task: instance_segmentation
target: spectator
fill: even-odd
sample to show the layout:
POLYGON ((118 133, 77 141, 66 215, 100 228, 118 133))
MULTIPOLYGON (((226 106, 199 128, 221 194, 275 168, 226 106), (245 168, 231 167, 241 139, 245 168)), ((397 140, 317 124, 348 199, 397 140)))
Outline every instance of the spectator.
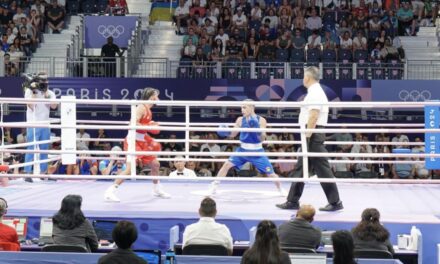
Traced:
POLYGON ((147 264, 147 262, 135 254, 131 249, 132 245, 136 241, 138 237, 138 233, 136 227, 132 222, 128 221, 119 221, 116 225, 112 232, 112 237, 117 247, 116 249, 106 255, 99 258, 98 264, 123 264, 127 263, 134 264, 147 264))
POLYGON ((350 38, 352 34, 352 30, 351 26, 349 26, 348 22, 346 20, 342 20, 340 23, 340 26, 338 30, 337 31, 337 35, 342 38, 345 33, 348 32, 348 38, 350 38))
POLYGON ((217 4, 213 1, 211 2, 210 3, 209 8, 207 12, 207 16, 206 17, 210 19, 212 22, 213 26, 217 28, 218 26, 220 12, 216 5, 217 4))
POLYGON ((26 136, 27 138, 26 133, 26 128, 21 128, 20 133, 16 136, 16 140, 17 144, 26 143, 27 141, 26 136))
POLYGON ((176 23, 177 29, 176 33, 179 34, 181 34, 182 33, 181 28, 187 26, 187 21, 189 17, 189 10, 187 6, 185 6, 185 2, 184 0, 180 0, 179 2, 179 6, 176 9, 173 18, 174 23, 176 23))
POLYGON ((395 36, 393 39, 393 44, 392 42, 393 47, 394 47, 398 50, 399 56, 402 59, 406 58, 405 57, 405 52, 402 46, 401 41, 399 36, 395 36))
POLYGON ((180 176, 189 177, 197 177, 197 176, 194 171, 185 167, 185 161, 182 156, 176 156, 176 159, 180 159, 179 160, 174 162, 174 166, 176 169, 176 170, 170 173, 169 176, 170 177, 176 177, 180 176))
POLYGON ((81 212, 82 197, 78 195, 67 195, 62 201, 60 210, 53 216, 53 232, 52 236, 55 244, 73 245, 82 246, 87 249, 88 252, 96 252, 98 248, 98 240, 92 225, 85 217, 82 211, 81 212))
POLYGON ((368 28, 368 17, 365 15, 368 14, 368 11, 363 11, 365 10, 361 9, 358 12, 358 14, 353 21, 353 29, 358 31, 360 30, 365 32, 368 28))
POLYGON ((381 60, 381 45, 378 41, 376 44, 375 42, 375 46, 374 48, 371 52, 371 53, 370 57, 371 61, 381 60))
POLYGON ((415 36, 415 23, 413 11, 410 8, 410 3, 409 1, 405 1, 400 8, 397 13, 397 18, 399 22, 398 25, 398 35, 402 36, 404 35, 415 36))
MULTIPOLYGON (((183 43, 184 45, 188 45, 188 39, 191 39, 193 45, 197 46, 199 41, 198 37, 195 33, 194 29, 193 28, 189 28, 188 31, 188 35, 185 35, 183 38, 183 43)), ((194 51, 195 53, 195 50, 194 51)))
MULTIPOLYGON (((126 165, 123 160, 120 160, 111 159, 107 160, 101 160, 99 164, 99 172, 103 175, 116 175, 126 170, 126 165)), ((114 146, 111 150, 112 152, 117 151, 122 151, 122 149, 118 146, 114 146)), ((110 153, 110 157, 118 157, 116 154, 116 156, 111 154, 110 153)))
POLYGON ((237 9, 237 13, 233 15, 232 20, 232 25, 237 28, 241 30, 239 31, 246 32, 247 24, 248 24, 247 21, 246 15, 243 14, 242 7, 238 7, 237 9))
POLYGON ((105 12, 114 15, 125 15, 129 13, 128 6, 125 0, 109 0, 107 8, 105 12))
POLYGON ((24 14, 22 9, 21 7, 17 7, 17 11, 14 15, 13 17, 13 21, 15 24, 19 24, 20 23, 22 18, 26 18, 26 14, 25 13, 24 14))
POLYGON ((268 25, 270 29, 276 29, 278 27, 279 19, 276 15, 275 11, 273 9, 269 9, 266 16, 262 19, 264 22, 265 23, 269 22, 268 25))
POLYGON ((7 77, 16 76, 18 72, 17 73, 17 69, 14 63, 11 62, 10 58, 10 54, 6 53, 4 56, 4 66, 5 76, 7 77))
POLYGON ((220 29, 227 30, 229 30, 232 25, 232 18, 231 13, 229 8, 225 7, 223 7, 221 16, 220 17, 220 25, 219 32, 220 30, 220 29))
POLYGON ((307 49, 320 49, 321 47, 321 36, 320 36, 318 31, 316 30, 314 30, 310 36, 308 38, 307 49))
POLYGON ((272 221, 266 220, 262 220, 258 225, 254 244, 244 253, 241 260, 241 264, 258 264, 262 263, 279 264, 290 264, 291 262, 288 253, 281 250, 276 226, 272 221))
POLYGON ((59 6, 57 0, 52 0, 51 2, 51 6, 48 8, 47 13, 47 24, 52 33, 60 33, 64 26, 64 24, 65 12, 63 7, 59 6))
POLYGON ((188 37, 187 42, 183 49, 183 57, 193 59, 193 58, 195 55, 196 51, 196 47, 193 43, 193 39, 188 37))
POLYGON ((199 211, 200 218, 198 222, 187 226, 184 231, 183 236, 182 247, 184 248, 189 245, 207 244, 212 245, 220 245, 225 247, 228 251, 229 255, 232 255, 233 243, 232 238, 229 229, 225 225, 221 224, 215 222, 215 217, 217 213, 216 202, 208 197, 203 199, 200 206, 199 211))
POLYGON ((305 30, 306 22, 302 12, 298 12, 296 17, 295 18, 293 22, 293 27, 294 25, 295 30, 299 30, 301 32, 305 30))
MULTIPOLYGON (((397 133, 391 140, 391 142, 409 142, 409 140, 408 136, 401 133, 397 133)), ((394 148, 404 148, 407 146, 403 145, 399 145, 397 146, 392 147, 394 148)))
MULTIPOLYGON (((97 175, 98 173, 98 163, 96 160, 86 159, 84 158, 88 155, 86 154, 82 154, 78 156, 80 157, 77 161, 77 163, 73 166, 72 170, 72 174, 77 175, 97 175)), ((83 146, 82 146, 78 148, 79 151, 84 150, 89 150, 83 146)))
POLYGON ((1 45, 1 50, 4 52, 8 52, 8 51, 10 44, 8 42, 8 38, 7 34, 3 34, 2 36, 1 45))
POLYGON ((293 37, 292 44, 294 49, 304 49, 306 44, 306 42, 302 34, 301 30, 297 29, 295 31, 295 36, 293 37))
POLYGON ((360 50, 367 50, 367 40, 364 36, 364 35, 363 31, 358 31, 356 37, 353 38, 353 51, 360 50))
POLYGON ((82 139, 88 140, 89 138, 90 140, 90 134, 85 131, 85 129, 79 129, 79 131, 76 135, 76 145, 78 149, 88 150, 89 148, 89 141, 83 141, 82 139))
POLYGON ((301 205, 294 219, 284 223, 278 227, 279 236, 280 242, 282 247, 297 247, 315 249, 319 247, 321 240, 321 232, 318 227, 314 227, 311 223, 313 222, 315 213, 315 208, 310 205, 301 205))
MULTIPOLYGON (((333 163, 331 166, 331 168, 336 178, 341 177, 346 177, 347 172, 349 172, 351 171, 351 167, 350 163, 333 163)), ((346 157, 336 157, 335 160, 344 160, 348 161, 349 159, 346 157)), ((339 153, 344 153, 344 151, 342 148, 338 147, 337 146, 336 152, 339 153)))
POLYGON ((398 32, 398 25, 399 23, 394 11, 392 10, 391 10, 387 12, 381 20, 383 26, 385 30, 390 33, 391 36, 396 36, 398 32))
POLYGON ((355 247, 355 250, 381 250, 388 251, 392 254, 394 254, 393 247, 389 240, 390 235, 388 231, 380 222, 380 214, 378 210, 374 208, 367 208, 362 212, 361 221, 352 229, 352 233, 355 247))
MULTIPOLYGON (((394 179, 413 179, 415 175, 415 170, 411 163, 396 163, 392 165, 392 170, 391 168, 392 175, 394 179)), ((404 161, 409 159, 404 157, 400 157, 395 159, 398 161, 404 161)))
POLYGON ((321 17, 317 16, 317 13, 315 9, 313 8, 311 11, 311 15, 306 20, 306 29, 310 31, 310 32, 315 31, 315 30, 319 32, 322 26, 322 22, 321 17))
POLYGON ((385 45, 385 43, 387 39, 386 32, 385 30, 381 30, 378 37, 375 39, 375 43, 379 43, 381 46, 381 50, 385 45))
POLYGON ((258 25, 260 22, 262 18, 262 11, 258 2, 256 4, 255 2, 253 9, 252 7, 250 20, 251 28, 253 23, 258 25))
POLYGON ((350 34, 347 30, 340 39, 340 45, 341 49, 350 50, 352 50, 353 43, 351 37, 350 39, 350 34))
MULTIPOLYGON (((100 150, 104 150, 105 147, 108 143, 100 141, 95 141, 92 143, 95 149, 100 150)), ((98 132, 97 139, 106 139, 107 137, 106 133, 105 133, 104 129, 99 129, 98 132)))
POLYGON ((34 31, 36 35, 35 34, 34 38, 39 39, 38 35, 43 29, 43 19, 41 15, 37 13, 37 10, 33 9, 32 9, 30 14, 30 18, 29 23, 33 28, 33 32, 34 31))
MULTIPOLYGON (((206 143, 202 145, 200 149, 203 153, 203 151, 214 152, 221 152, 220 146, 218 144, 214 143, 206 143)), ((213 133, 209 133, 211 134, 208 134, 208 140, 215 140, 217 139, 215 135, 213 133)))
POLYGON ((381 58, 387 62, 393 61, 394 60, 398 60, 400 59, 398 50, 393 46, 392 47, 391 41, 388 37, 385 41, 385 46, 382 48, 381 53, 381 58))
POLYGON ((246 59, 256 59, 259 51, 259 47, 257 43, 256 42, 254 37, 250 37, 248 43, 244 46, 243 51, 245 60, 246 59))
POLYGON ((276 44, 276 48, 279 49, 286 50, 286 51, 290 49, 291 45, 291 40, 290 31, 284 31, 284 33, 277 39, 276 44))
MULTIPOLYGON (((353 141, 353 137, 351 133, 345 132, 347 133, 335 133, 330 136, 329 136, 325 139, 328 140, 340 142, 344 141, 349 142, 353 141)), ((344 152, 348 152, 351 150, 352 146, 351 144, 342 144, 337 146, 338 147, 344 152)), ((346 127, 344 126, 341 128, 345 129, 346 127)))
POLYGON ((18 240, 18 236, 16 230, 13 228, 9 226, 2 223, 3 217, 7 214, 8 204, 7 206, 7 201, 3 198, 0 197, 0 242, 3 242, 15 244, 16 249, 20 249, 20 244, 18 240))
POLYGON ((353 238, 350 232, 344 230, 340 230, 333 233, 331 237, 333 246, 333 264, 355 264, 357 263, 354 258, 354 243, 353 238))
POLYGON ((113 43, 113 36, 112 38, 111 36, 107 38, 107 43, 102 46, 101 51, 101 57, 103 57, 104 64, 106 69, 106 77, 115 77, 116 75, 116 54, 118 54, 118 56, 122 56, 123 52, 121 52, 119 46, 113 43))
POLYGON ((216 28, 213 24, 211 19, 209 18, 205 18, 204 23, 205 23, 204 25, 204 29, 206 29, 207 35, 210 35, 208 36, 212 37, 216 35, 216 28))
POLYGON ((325 31, 325 35, 323 39, 321 44, 324 50, 336 50, 336 44, 334 40, 333 41, 332 33, 329 31, 325 31))
POLYGON ((273 61, 275 57, 275 47, 271 44, 267 38, 265 38, 262 40, 262 44, 260 44, 259 49, 258 59, 259 61, 268 62, 273 61))
POLYGON ((16 34, 14 33, 12 28, 8 27, 6 30, 6 35, 8 36, 7 43, 9 44, 13 44, 14 41, 16 37, 16 34))

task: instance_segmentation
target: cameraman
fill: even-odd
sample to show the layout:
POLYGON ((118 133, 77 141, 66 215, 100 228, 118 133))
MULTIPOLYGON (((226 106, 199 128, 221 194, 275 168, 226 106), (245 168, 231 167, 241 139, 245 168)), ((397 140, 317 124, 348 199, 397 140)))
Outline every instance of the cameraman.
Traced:
MULTIPOLYGON (((26 75, 27 82, 24 84, 25 92, 25 99, 56 99, 54 92, 50 91, 48 87, 47 75, 44 73, 40 73, 36 75, 26 75)), ((46 121, 49 126, 49 121, 50 109, 57 109, 57 103, 53 104, 38 102, 34 103, 28 103, 27 108, 26 121, 31 123, 36 122, 40 123, 46 121)), ((50 138, 50 130, 47 126, 43 128, 27 128, 27 142, 31 142, 49 140, 50 138)), ((48 163, 40 163, 40 173, 42 174, 47 173, 48 163)), ((25 158, 25 162, 30 162, 34 160, 34 153, 26 153, 25 158)), ((33 173, 33 166, 29 165, 24 168, 25 173, 33 173)), ((38 147, 41 150, 48 150, 49 144, 39 144, 38 147)), ((44 160, 48 158, 48 153, 40 153, 39 160, 44 160)), ((26 149, 35 149, 37 145, 31 145, 26 149)))

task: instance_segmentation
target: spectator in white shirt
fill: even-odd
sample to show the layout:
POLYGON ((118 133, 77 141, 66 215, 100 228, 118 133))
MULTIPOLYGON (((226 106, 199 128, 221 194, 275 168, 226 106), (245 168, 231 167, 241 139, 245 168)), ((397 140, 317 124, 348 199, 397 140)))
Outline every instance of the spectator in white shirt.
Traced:
POLYGON ((244 29, 247 28, 247 19, 245 15, 244 15, 241 7, 238 7, 237 9, 237 13, 233 15, 232 21, 234 26, 240 29, 244 29))
POLYGON ((77 141, 77 148, 80 149, 89 149, 89 141, 83 141, 80 139, 90 139, 90 133, 89 135, 86 131, 85 133, 85 129, 79 129, 79 131, 76 135, 77 141))
POLYGON ((322 21, 320 17, 318 16, 317 15, 316 11, 313 7, 311 11, 311 16, 306 19, 306 28, 311 31, 316 30, 320 30, 322 26, 322 21))
POLYGON ((215 217, 217 213, 216 202, 208 197, 203 199, 200 206, 199 211, 200 218, 198 222, 187 226, 184 231, 183 236, 182 249, 189 245, 220 245, 225 247, 228 251, 229 255, 232 255, 233 243, 232 237, 230 231, 226 225, 217 223, 215 221, 215 217))
POLYGON ((187 26, 187 22, 186 21, 189 17, 189 9, 186 5, 185 7, 185 2, 184 0, 180 0, 179 2, 179 6, 175 9, 175 12, 173 18, 174 22, 176 23, 178 35, 179 34, 181 33, 181 27, 183 27, 187 26))
POLYGON ((169 176, 170 177, 177 177, 181 176, 186 177, 197 177, 194 171, 185 167, 185 162, 183 157, 181 156, 177 156, 176 158, 180 160, 174 162, 174 166, 176 169, 176 170, 170 173, 169 176))
MULTIPOLYGON (((206 143, 202 145, 200 149, 203 152, 207 152, 205 151, 212 152, 220 152, 221 150, 220 146, 218 144, 212 143, 206 143)), ((217 138, 213 135, 215 134, 210 133, 208 136, 208 140, 214 140, 217 138)))
POLYGON ((27 138, 26 132, 26 128, 21 128, 21 133, 17 135, 16 140, 17 144, 24 143, 26 143, 26 136, 27 138))
MULTIPOLYGON (((409 140, 408 136, 405 135, 400 133, 397 133, 395 137, 392 138, 392 142, 409 142, 409 140)), ((393 148, 406 148, 409 146, 401 145, 397 145, 399 146, 394 145, 393 148)))
POLYGON ((255 4, 251 11, 251 21, 261 21, 262 15, 262 13, 259 3, 255 3, 255 4))
POLYGON ((315 30, 311 33, 313 34, 309 36, 308 39, 307 49, 316 49, 321 48, 321 36, 319 35, 317 30, 315 30))
POLYGON ((340 39, 340 45, 341 49, 352 50, 352 46, 353 44, 352 40, 348 31, 346 31, 340 39))
POLYGON ((359 50, 367 50, 367 39, 364 37, 363 32, 364 31, 359 30, 357 33, 356 38, 355 36, 352 42, 354 51, 359 50))

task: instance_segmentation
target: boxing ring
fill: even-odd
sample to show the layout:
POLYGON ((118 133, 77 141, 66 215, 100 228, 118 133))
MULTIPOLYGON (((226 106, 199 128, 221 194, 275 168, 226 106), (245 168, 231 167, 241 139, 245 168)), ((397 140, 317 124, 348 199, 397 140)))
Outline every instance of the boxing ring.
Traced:
MULTIPOLYGON (((310 177, 308 167, 304 165, 304 178, 224 177, 172 178, 156 175, 136 175, 134 168, 131 175, 58 175, 24 174, 17 170, 28 164, 2 164, 0 169, 8 172, 0 175, 1 178, 10 178, 8 186, 0 188, 0 195, 9 201, 8 215, 29 217, 28 236, 38 237, 39 218, 53 215, 59 208, 62 198, 68 194, 80 194, 83 198, 83 211, 89 219, 128 219, 135 222, 139 230, 138 247, 166 249, 168 245, 169 229, 174 225, 179 225, 181 230, 198 219, 198 208, 201 200, 205 195, 211 181, 222 180, 217 194, 213 196, 217 203, 218 213, 217 220, 228 225, 235 241, 249 240, 248 230, 262 219, 270 219, 280 224, 294 215, 294 211, 277 209, 274 205, 285 201, 276 191, 272 182, 279 180, 287 191, 292 181, 307 181, 301 203, 313 204, 316 208, 327 203, 319 182, 337 182, 345 210, 338 212, 317 212, 314 224, 325 230, 351 229, 360 219, 361 212, 368 207, 376 207, 382 214, 381 220, 391 233, 391 242, 397 245, 397 234, 409 233, 412 225, 416 225, 423 233, 423 263, 434 263, 436 256, 436 245, 440 240, 440 181, 428 179, 422 180, 400 179, 326 179, 310 177), (118 195, 121 199, 121 203, 109 203, 104 201, 103 194, 113 179, 129 179, 119 187, 118 195), (168 200, 151 196, 152 179, 160 179, 163 186, 172 197, 168 200), (31 183, 15 180, 20 178, 49 179, 31 183)), ((238 108, 246 102, 172 101, 141 102, 152 103, 159 107, 180 107, 185 109, 185 122, 159 122, 159 126, 137 126, 133 115, 130 121, 92 120, 66 120, 61 113, 61 119, 51 119, 48 123, 4 122, 2 113, 1 128, 44 127, 62 131, 61 137, 53 137, 43 143, 61 142, 61 150, 22 149, 26 147, 36 145, 43 142, 33 142, 0 146, 0 156, 15 153, 49 153, 49 158, 45 160, 35 160, 32 164, 57 161, 74 161, 81 159, 107 160, 112 159, 133 161, 135 155, 156 155, 159 161, 175 161, 183 159, 187 161, 214 162, 224 162, 231 152, 190 152, 190 144, 217 143, 239 144, 239 140, 208 140, 192 139, 189 132, 242 131, 276 133, 292 133, 300 135, 301 140, 267 141, 263 144, 284 144, 302 146, 301 152, 265 152, 272 163, 296 163, 297 158, 323 156, 331 158, 352 158, 352 160, 330 160, 330 163, 379 163, 386 164, 407 163, 411 164, 422 163, 424 158, 439 158, 440 154, 408 153, 307 153, 305 136, 306 132, 335 133, 396 133, 409 134, 440 133, 440 129, 425 129, 424 124, 386 123, 330 123, 326 128, 309 130, 290 123, 268 123, 268 128, 233 128, 233 123, 227 123, 229 128, 219 128, 219 123, 191 122, 190 110, 199 107, 223 107, 238 108), (82 128, 93 131, 98 129, 129 131, 128 142, 128 151, 112 151, 109 157, 109 151, 68 149, 72 144, 71 132, 82 128), (175 139, 156 139, 162 143, 184 143, 184 151, 134 151, 134 133, 136 129, 150 129, 181 133, 182 137, 175 139), (415 158, 408 160, 392 160, 402 158, 415 158)), ((68 98, 53 100, 24 100, 20 98, 0 98, 2 109, 4 104, 24 104, 33 102, 60 103, 63 112, 63 104, 75 108, 77 104, 98 105, 124 105, 130 107, 132 114, 140 101, 114 100, 83 100, 68 98)), ((338 109, 349 108, 372 109, 376 108, 417 109, 424 107, 426 103, 352 102, 328 102, 329 107, 338 109)), ((329 141, 328 145, 349 145, 423 146, 424 142, 329 141)), ((252 102, 256 109, 277 108, 298 108, 305 105, 300 102, 252 102)), ((121 144, 125 138, 90 138, 85 141, 99 141, 121 144)), ((248 156, 262 155, 258 152, 233 153, 248 156)), ((439 102, 432 102, 428 105, 440 106, 439 102)))

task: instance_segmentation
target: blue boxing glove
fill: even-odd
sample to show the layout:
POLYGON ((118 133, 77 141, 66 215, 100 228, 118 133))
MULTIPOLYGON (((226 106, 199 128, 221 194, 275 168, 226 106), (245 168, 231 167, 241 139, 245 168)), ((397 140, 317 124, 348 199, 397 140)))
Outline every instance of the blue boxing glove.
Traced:
MULTIPOLYGON (((218 130, 217 133, 218 136, 223 138, 225 137, 229 137, 231 133, 230 131, 218 130)), ((228 126, 224 124, 223 124, 218 127, 220 128, 228 128, 228 126)))
POLYGON ((251 116, 248 121, 248 124, 250 128, 259 128, 259 123, 257 117, 258 116, 253 116, 253 117, 251 116))

